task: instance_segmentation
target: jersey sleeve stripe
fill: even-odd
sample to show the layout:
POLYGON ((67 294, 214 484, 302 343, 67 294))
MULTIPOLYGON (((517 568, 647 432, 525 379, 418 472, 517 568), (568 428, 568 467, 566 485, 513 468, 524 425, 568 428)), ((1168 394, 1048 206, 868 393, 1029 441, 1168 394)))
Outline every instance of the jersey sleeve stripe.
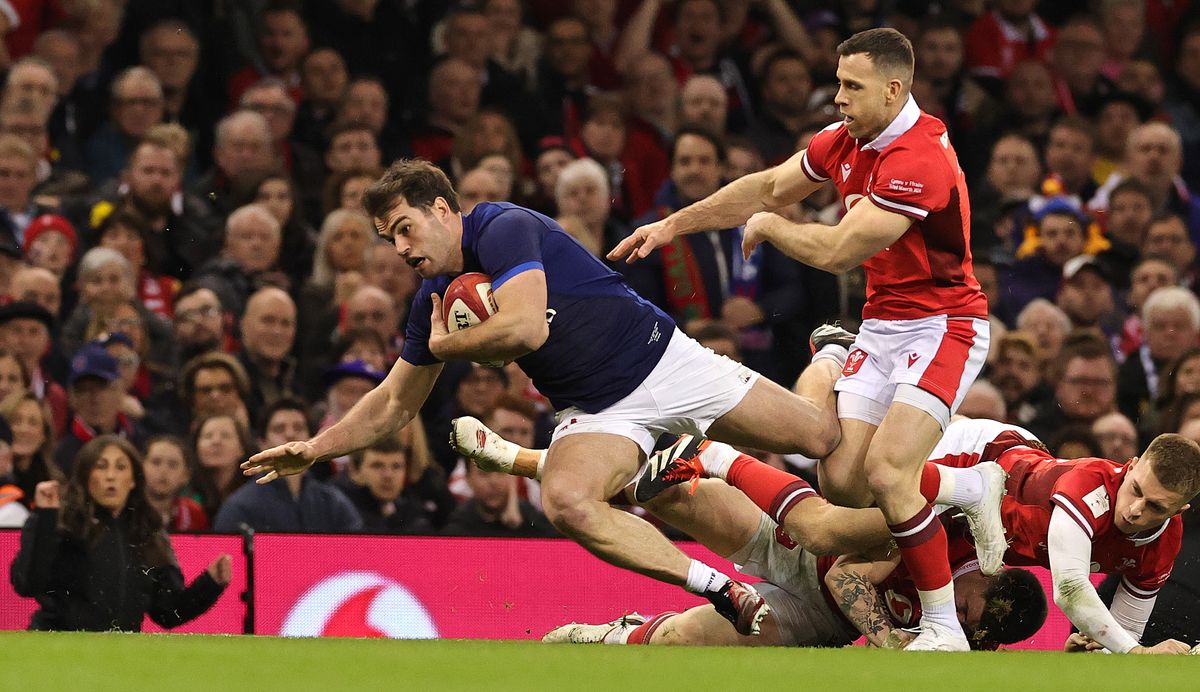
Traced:
POLYGON ((919 207, 890 200, 883 198, 872 192, 869 198, 878 205, 895 212, 921 220, 925 219, 928 215, 928 211, 919 207))
POLYGON ((1084 515, 1067 497, 1060 493, 1057 493, 1051 497, 1051 502, 1065 511, 1077 522, 1090 539, 1094 539, 1094 529, 1084 517, 1084 515))
POLYGON ((510 269, 492 281, 492 287, 493 291, 497 289, 511 279, 519 274, 532 270, 540 270, 545 271, 542 262, 530 261, 518 265, 510 269))
POLYGON ((806 150, 801 157, 802 168, 806 176, 810 178, 814 182, 822 183, 829 180, 829 176, 821 176, 816 173, 809 162, 806 150))
POLYGON ((1133 596, 1144 600, 1156 597, 1159 589, 1157 588, 1150 590, 1133 585, 1128 579, 1129 578, 1123 576, 1122 581, 1123 585, 1128 592, 1133 596))

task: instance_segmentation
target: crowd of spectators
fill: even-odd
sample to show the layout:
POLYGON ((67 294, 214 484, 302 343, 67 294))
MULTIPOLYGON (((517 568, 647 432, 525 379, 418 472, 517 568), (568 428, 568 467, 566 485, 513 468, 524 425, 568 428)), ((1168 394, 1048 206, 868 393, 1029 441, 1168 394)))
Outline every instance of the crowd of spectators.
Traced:
MULTIPOLYGON (((918 62, 913 92, 921 108, 945 121, 970 188, 975 267, 990 301, 993 337, 987 368, 963 404, 963 413, 1013 421, 1034 431, 1062 456, 1129 458, 1160 431, 1200 437, 1200 302, 1196 295, 1200 215, 1200 3, 1175 0, 934 0, 486 0, 462 3, 394 0, 265 0, 194 3, 177 0, 0 0, 5 78, 0 97, 0 430, 0 504, 33 508, 39 482, 71 479, 79 450, 99 434, 116 434, 137 446, 147 502, 172 531, 300 531, 549 535, 535 482, 479 472, 443 444, 453 417, 472 414, 522 445, 545 445, 554 413, 519 369, 451 363, 421 415, 398 438, 265 487, 246 482, 236 464, 261 447, 307 436, 332 424, 383 377, 402 347, 406 314, 418 280, 362 213, 361 192, 398 156, 436 161, 456 183, 464 213, 483 201, 513 201, 551 216, 598 257, 637 226, 708 195, 729 180, 785 160, 837 116, 836 44, 857 30, 890 24, 912 37, 918 62)), ((828 318, 854 324, 865 296, 861 273, 834 276, 800 265, 766 245, 744 260, 738 228, 687 235, 641 263, 611 266, 706 345, 789 385, 807 361, 807 333, 828 318)), ((845 208, 831 185, 781 213, 794 220, 835 223, 845 208)))

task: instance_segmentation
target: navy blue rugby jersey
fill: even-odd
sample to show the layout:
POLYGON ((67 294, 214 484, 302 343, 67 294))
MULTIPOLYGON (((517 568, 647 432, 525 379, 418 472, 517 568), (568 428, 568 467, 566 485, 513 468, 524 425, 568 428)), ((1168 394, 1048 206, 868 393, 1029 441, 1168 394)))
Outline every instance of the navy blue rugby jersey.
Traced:
MULTIPOLYGON (((492 277, 493 291, 524 271, 543 270, 547 282, 549 337, 541 347, 515 361, 558 410, 573 405, 591 414, 602 410, 630 394, 658 364, 676 327, 673 319, 635 293, 617 273, 608 268, 550 218, 515 204, 484 202, 463 218, 464 272, 481 272, 492 277)), ((443 295, 453 277, 441 276, 423 281, 410 310, 402 359, 417 366, 438 363, 427 347, 433 292, 443 295)))

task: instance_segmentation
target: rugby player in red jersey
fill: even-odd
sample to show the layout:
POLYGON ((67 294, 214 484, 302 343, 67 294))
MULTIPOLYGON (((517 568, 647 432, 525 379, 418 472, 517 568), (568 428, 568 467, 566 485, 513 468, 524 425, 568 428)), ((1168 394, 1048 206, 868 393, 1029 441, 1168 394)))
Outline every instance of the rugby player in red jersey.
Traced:
MULTIPOLYGON (((821 487, 833 502, 853 506, 879 505, 921 594, 923 631, 908 650, 966 650, 969 644, 956 616, 945 532, 917 488, 922 465, 984 363, 989 341, 986 300, 973 273, 970 245, 970 211, 965 179, 943 123, 922 111, 910 94, 914 67, 911 43, 893 29, 872 29, 855 34, 839 46, 837 103, 844 118, 815 135, 807 147, 779 166, 738 179, 712 195, 657 222, 638 228, 608 255, 633 261, 685 233, 745 224, 742 249, 748 256, 760 243, 769 242, 794 259, 835 273, 863 265, 867 275, 867 301, 858 338, 836 329, 814 331, 814 358, 847 358, 837 388, 842 442, 820 465, 821 487), (837 226, 794 223, 771 211, 800 201, 831 180, 840 191, 846 211, 837 226)), ((999 569, 1004 548, 1002 534, 975 533, 982 571, 989 573, 999 569)))
MULTIPOLYGON (((1161 586, 1169 577, 1181 544, 1183 525, 1181 514, 1200 491, 1200 445, 1177 434, 1158 435, 1142 455, 1123 464, 1100 458, 1055 459, 1032 434, 1019 427, 985 419, 961 419, 949 426, 922 470, 920 488, 923 497, 932 504, 970 506, 983 500, 983 487, 973 469, 993 462, 1007 473, 1006 493, 1000 503, 1001 522, 1010 542, 1003 562, 1010 565, 1037 565, 1051 569, 1055 602, 1081 632, 1067 642, 1067 650, 1102 649, 1117 653, 1187 653, 1188 645, 1173 639, 1143 647, 1139 642, 1161 586), (1091 572, 1122 575, 1111 608, 1106 608, 1089 579, 1091 572)), ((719 442, 703 441, 699 453, 679 453, 683 446, 678 444, 657 454, 674 456, 674 462, 658 464, 675 472, 660 474, 669 483, 682 483, 704 476, 719 476, 739 489, 790 533, 808 523, 797 509, 803 504, 791 499, 802 481, 719 442)), ((684 443, 696 449, 695 439, 684 443)))

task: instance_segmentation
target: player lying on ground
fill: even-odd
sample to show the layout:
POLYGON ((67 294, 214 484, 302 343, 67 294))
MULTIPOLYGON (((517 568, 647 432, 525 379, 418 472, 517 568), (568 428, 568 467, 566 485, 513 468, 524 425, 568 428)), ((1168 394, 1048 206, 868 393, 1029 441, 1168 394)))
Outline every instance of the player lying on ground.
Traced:
MULTIPOLYGON (((1003 525, 1011 543, 1004 562, 1011 565, 1037 565, 1051 569, 1055 602, 1083 635, 1069 640, 1066 649, 1100 648, 1121 653, 1186 653, 1189 645, 1171 639, 1146 648, 1139 643, 1161 585, 1168 579, 1181 544, 1183 525, 1181 514, 1200 490, 1200 445, 1181 436, 1167 433, 1154 439, 1143 454, 1124 464, 1097 458, 1056 460, 1028 430, 995 421, 962 419, 950 425, 922 472, 921 493, 931 504, 969 503, 981 490, 960 471, 994 461, 1009 475, 1001 507, 1003 525), (1123 575, 1110 609, 1106 609, 1088 577, 1093 572, 1123 575)), ((652 461, 655 491, 703 476, 717 476, 740 488, 765 512, 800 479, 741 454, 721 443, 671 447, 652 461), (725 470, 734 454, 740 467, 737 474, 725 470)), ((795 509, 782 508, 773 518, 791 531, 795 509)))
POLYGON ((464 216, 446 174, 426 161, 400 160, 366 191, 363 201, 380 235, 394 244, 399 255, 424 279, 410 310, 403 353, 386 378, 337 423, 310 440, 292 442, 260 452, 243 464, 243 472, 264 482, 373 444, 406 424, 425 402, 446 360, 515 361, 561 414, 545 463, 541 504, 555 528, 607 562, 702 594, 743 633, 754 633, 768 606, 754 590, 683 554, 647 522, 606 504, 634 476, 660 434, 692 432, 755 448, 824 457, 836 446, 841 429, 826 412, 835 406, 830 384, 840 370, 831 360, 808 368, 807 379, 818 378, 816 395, 804 397, 808 380, 802 379, 795 395, 733 361, 712 353, 678 330, 670 317, 634 294, 624 281, 546 216, 509 203, 482 203, 464 216), (476 271, 490 276, 497 312, 479 324, 451 332, 442 316, 441 297, 455 275, 476 271), (762 426, 770 418, 787 424, 762 426))
MULTIPOLYGON (((603 625, 569 624, 551 631, 543 641, 620 644, 846 646, 864 634, 875 647, 901 648, 915 636, 898 628, 915 626, 920 618, 919 598, 912 580, 896 554, 879 545, 891 538, 879 511, 838 508, 812 492, 807 483, 793 479, 788 492, 786 532, 742 493, 713 479, 669 487, 643 505, 647 510, 738 565, 743 572, 765 579, 755 586, 772 608, 756 638, 739 635, 708 605, 648 618, 631 614, 603 625), (841 518, 872 513, 876 523, 847 531, 841 518), (861 550, 865 555, 830 555, 861 550)), ((1021 641, 1036 632, 1045 619, 1046 601, 1036 577, 1023 570, 1004 570, 990 578, 979 573, 973 547, 960 531, 950 543, 955 576, 956 612, 975 649, 1021 641)), ((541 454, 504 440, 473 418, 456 419, 451 444, 482 468, 534 476, 541 454)), ((673 448, 657 454, 672 456, 673 448)))

